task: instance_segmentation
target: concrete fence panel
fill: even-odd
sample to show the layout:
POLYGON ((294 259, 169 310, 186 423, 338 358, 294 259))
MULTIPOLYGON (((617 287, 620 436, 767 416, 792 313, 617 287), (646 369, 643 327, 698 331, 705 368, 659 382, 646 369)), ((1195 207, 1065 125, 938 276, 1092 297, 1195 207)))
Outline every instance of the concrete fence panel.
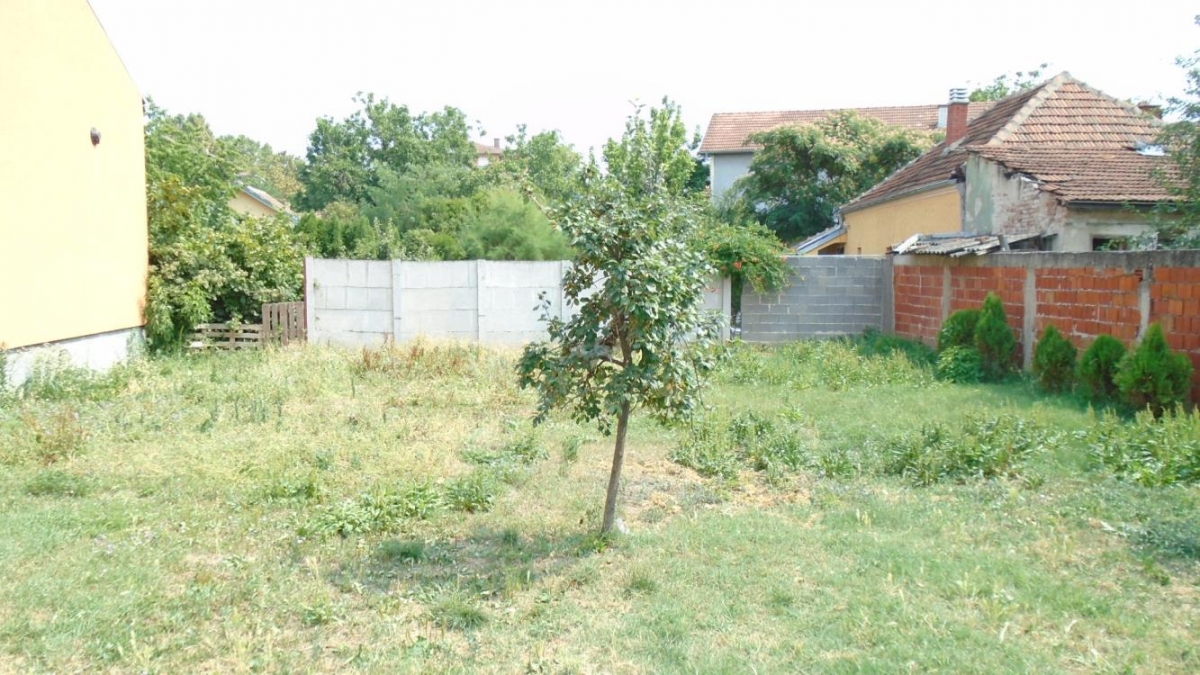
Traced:
MULTIPOLYGON (((550 302, 550 315, 569 320, 575 309, 563 300, 562 279, 571 264, 566 261, 511 262, 505 261, 451 261, 443 262, 331 260, 307 258, 305 286, 309 341, 356 346, 380 345, 390 340, 405 341, 421 336, 504 345, 517 345, 547 337, 539 300, 544 295, 550 302)), ((728 316, 731 301, 729 279, 714 280, 705 297, 705 307, 728 316)))

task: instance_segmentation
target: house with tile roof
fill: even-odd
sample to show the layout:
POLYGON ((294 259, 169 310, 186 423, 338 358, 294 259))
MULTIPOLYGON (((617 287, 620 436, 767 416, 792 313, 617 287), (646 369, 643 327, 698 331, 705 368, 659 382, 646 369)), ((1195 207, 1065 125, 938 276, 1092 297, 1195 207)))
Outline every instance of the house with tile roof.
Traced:
MULTIPOLYGON (((750 141, 752 135, 788 125, 799 125, 816 122, 831 114, 851 109, 862 116, 871 117, 890 125, 897 125, 925 131, 935 131, 945 129, 948 117, 949 105, 928 105, 756 112, 717 113, 713 115, 704 136, 699 152, 709 159, 711 192, 714 199, 718 198, 729 190, 737 179, 747 174, 754 154, 761 147, 750 141)), ((973 118, 988 108, 991 102, 969 104, 969 116, 973 118)))
POLYGON ((1043 249, 1061 251, 1089 251, 1146 231, 1149 208, 1171 196, 1154 178, 1155 171, 1166 167, 1168 161, 1154 144, 1162 122, 1138 107, 1102 93, 1064 72, 1039 86, 1003 99, 968 123, 956 125, 967 105, 964 89, 952 103, 946 139, 841 209, 848 254, 881 254, 915 235, 957 232, 1022 238, 1043 249))
POLYGON ((501 141, 496 137, 491 145, 475 142, 476 154, 477 154, 476 163, 476 167, 483 167, 494 161, 499 160, 503 154, 503 150, 500 145, 501 141))

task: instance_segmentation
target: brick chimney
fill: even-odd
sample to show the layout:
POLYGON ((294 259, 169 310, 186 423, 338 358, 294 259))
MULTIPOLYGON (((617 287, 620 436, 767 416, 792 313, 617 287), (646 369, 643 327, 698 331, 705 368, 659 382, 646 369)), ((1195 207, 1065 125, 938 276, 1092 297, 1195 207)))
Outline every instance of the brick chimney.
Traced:
POLYGON ((955 143, 966 135, 968 120, 968 94, 966 88, 955 88, 950 90, 950 97, 948 107, 945 140, 947 145, 955 143))

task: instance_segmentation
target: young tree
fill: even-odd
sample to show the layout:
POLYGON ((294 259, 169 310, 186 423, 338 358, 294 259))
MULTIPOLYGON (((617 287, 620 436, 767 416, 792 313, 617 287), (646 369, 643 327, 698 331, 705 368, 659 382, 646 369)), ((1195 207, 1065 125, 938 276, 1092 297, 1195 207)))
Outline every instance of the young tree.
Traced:
POLYGON ((567 407, 577 421, 594 422, 608 435, 616 422, 615 444, 601 531, 608 534, 613 528, 629 421, 633 410, 643 407, 662 422, 686 418, 697 408, 701 390, 717 359, 719 318, 703 309, 703 295, 714 269, 693 241, 701 218, 700 205, 671 193, 664 170, 643 125, 633 119, 617 154, 622 161, 644 168, 645 182, 626 182, 611 172, 604 176, 594 164, 585 171, 578 198, 548 208, 549 218, 562 230, 577 253, 564 279, 564 299, 579 311, 566 321, 552 314, 550 300, 542 300, 550 339, 526 346, 518 367, 520 385, 537 391, 540 401, 536 422, 544 421, 554 408, 567 407))
POLYGON ((645 118, 641 113, 643 106, 638 106, 635 113, 627 120, 625 132, 620 140, 610 139, 605 146, 603 154, 607 171, 634 191, 647 191, 661 189, 672 195, 686 194, 696 185, 697 161, 693 153, 701 141, 698 130, 689 137, 679 105, 664 97, 660 108, 650 107, 645 118))

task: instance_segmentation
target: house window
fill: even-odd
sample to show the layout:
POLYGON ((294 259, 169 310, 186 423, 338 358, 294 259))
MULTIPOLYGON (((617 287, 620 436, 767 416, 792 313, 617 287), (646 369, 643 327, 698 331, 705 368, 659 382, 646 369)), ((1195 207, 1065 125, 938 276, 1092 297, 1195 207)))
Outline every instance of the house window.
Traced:
POLYGON ((1092 251, 1124 251, 1130 249, 1130 241, 1128 237, 1120 237, 1092 236, 1092 251))

